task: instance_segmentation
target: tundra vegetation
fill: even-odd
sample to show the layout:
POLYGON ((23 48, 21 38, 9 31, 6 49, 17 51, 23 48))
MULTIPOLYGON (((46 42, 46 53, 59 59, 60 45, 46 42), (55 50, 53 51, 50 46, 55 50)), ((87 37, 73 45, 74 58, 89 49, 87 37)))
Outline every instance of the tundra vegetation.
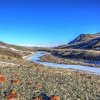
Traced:
POLYGON ((78 37, 73 41, 66 45, 61 46, 53 48, 39 48, 25 47, 13 45, 5 44, 7 43, 0 42, 0 99, 3 100, 100 100, 100 75, 97 75, 71 69, 56 68, 47 66, 40 65, 33 62, 22 59, 24 55, 25 56, 31 54, 32 52, 39 51, 49 52, 51 54, 45 55, 41 58, 41 61, 51 62, 68 64, 92 66, 93 67, 100 67, 100 51, 99 49, 100 45, 99 40, 100 34, 99 34, 91 36, 91 35, 85 36, 87 35, 82 35, 78 37), (79 48, 83 46, 83 48, 79 48))
MULTIPOLYGON (((58 68, 54 68, 37 64, 32 62, 21 59, 14 57, 10 57, 11 61, 10 59, 9 61, 9 56, 1 55, 4 56, 5 60, 3 59, 0 61, 4 62, 2 61, 6 62, 6 64, 0 63, 0 96, 1 100, 9 100, 13 99, 18 100, 39 100, 39 99, 44 97, 48 99, 45 100, 87 100, 90 99, 95 100, 99 100, 100 98, 100 76, 95 75, 69 69, 58 68), (7 65, 7 62, 11 62, 9 63, 7 65)), ((46 99, 42 99, 44 100, 46 99)))

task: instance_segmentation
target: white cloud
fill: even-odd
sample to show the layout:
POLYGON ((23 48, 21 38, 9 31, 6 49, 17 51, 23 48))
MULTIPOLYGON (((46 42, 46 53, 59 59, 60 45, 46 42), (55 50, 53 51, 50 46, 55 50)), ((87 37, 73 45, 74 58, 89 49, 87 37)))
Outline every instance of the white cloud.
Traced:
POLYGON ((32 47, 54 47, 59 45, 56 44, 36 44, 38 45, 30 44, 22 44, 19 46, 23 46, 32 47))

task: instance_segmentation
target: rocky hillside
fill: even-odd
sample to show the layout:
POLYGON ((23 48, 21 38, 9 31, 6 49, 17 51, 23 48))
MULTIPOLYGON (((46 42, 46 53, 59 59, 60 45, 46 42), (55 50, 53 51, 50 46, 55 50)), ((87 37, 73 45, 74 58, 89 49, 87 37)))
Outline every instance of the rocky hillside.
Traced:
POLYGON ((64 49, 68 48, 77 49, 89 49, 100 50, 100 33, 95 33, 97 34, 82 34, 80 35, 75 39, 68 44, 67 45, 63 45, 56 48, 60 49, 64 49))
POLYGON ((83 42, 88 41, 93 39, 98 38, 100 37, 100 33, 95 33, 97 34, 83 34, 79 35, 79 36, 69 43, 70 44, 81 42, 83 42))

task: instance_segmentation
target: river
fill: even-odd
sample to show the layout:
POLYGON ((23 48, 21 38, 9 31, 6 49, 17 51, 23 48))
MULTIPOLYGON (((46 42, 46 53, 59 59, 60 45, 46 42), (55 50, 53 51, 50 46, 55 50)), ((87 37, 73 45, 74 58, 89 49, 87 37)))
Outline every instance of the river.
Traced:
POLYGON ((100 75, 100 68, 93 67, 78 65, 71 65, 61 64, 46 62, 42 62, 40 61, 40 57, 41 57, 46 54, 42 52, 37 52, 28 57, 28 60, 30 60, 39 64, 40 64, 48 66, 60 68, 64 68, 71 69, 78 70, 90 73, 100 75))

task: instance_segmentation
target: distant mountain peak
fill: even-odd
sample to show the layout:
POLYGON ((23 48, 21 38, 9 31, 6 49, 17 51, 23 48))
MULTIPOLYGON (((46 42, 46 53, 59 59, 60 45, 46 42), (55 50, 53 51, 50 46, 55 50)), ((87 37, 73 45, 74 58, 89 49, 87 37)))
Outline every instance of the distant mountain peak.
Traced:
POLYGON ((100 32, 99 32, 95 34, 100 34, 100 32))
POLYGON ((92 39, 99 38, 100 37, 100 33, 92 34, 82 34, 84 33, 80 34, 79 36, 69 43, 70 44, 81 42, 83 42, 88 41, 92 39))
POLYGON ((97 34, 81 34, 72 41, 69 43, 65 45, 62 45, 55 48, 62 49, 69 49, 67 48, 76 49, 91 49, 100 50, 100 33, 95 33, 97 34))

